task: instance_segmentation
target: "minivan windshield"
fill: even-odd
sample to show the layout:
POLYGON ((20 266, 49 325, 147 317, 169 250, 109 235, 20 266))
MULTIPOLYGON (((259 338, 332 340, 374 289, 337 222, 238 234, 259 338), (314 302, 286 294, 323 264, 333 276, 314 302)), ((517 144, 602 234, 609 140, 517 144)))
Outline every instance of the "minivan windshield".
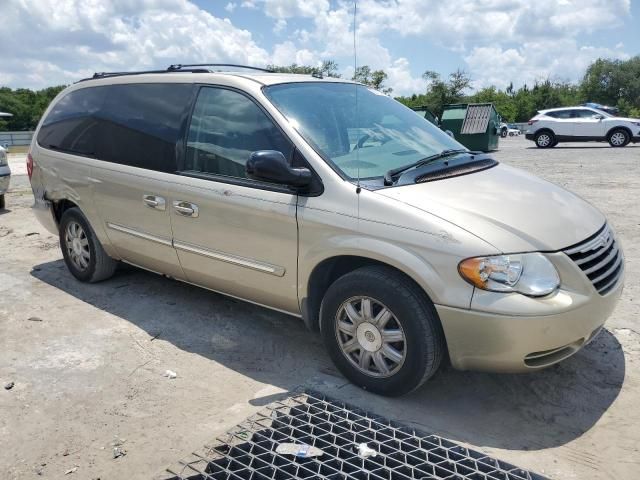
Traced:
POLYGON ((410 109, 381 93, 362 85, 336 82, 299 82, 273 85, 265 88, 265 93, 270 100, 314 149, 350 179, 370 179, 383 176, 389 170, 414 163, 447 150, 466 150, 462 145, 410 109), (357 116, 356 111, 356 89, 357 93, 357 116))

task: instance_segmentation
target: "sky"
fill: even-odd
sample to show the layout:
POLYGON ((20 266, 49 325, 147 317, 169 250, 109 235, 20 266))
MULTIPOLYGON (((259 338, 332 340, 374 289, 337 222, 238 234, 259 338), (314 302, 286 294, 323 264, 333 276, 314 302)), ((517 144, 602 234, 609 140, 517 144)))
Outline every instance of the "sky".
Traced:
MULTIPOLYGON (((0 0, 2 27, 0 31, 0 86, 35 88, 71 83, 99 71, 121 71, 164 68, 173 63, 237 63, 258 66, 293 63, 315 65, 328 58, 337 61, 342 76, 351 78, 354 68, 354 1, 334 0, 0 0)), ((502 89, 511 82, 516 86, 548 78, 565 81, 578 81, 591 61, 599 57, 625 59, 640 54, 640 0, 387 0, 358 0, 356 20, 356 64, 384 70, 388 73, 387 85, 394 89, 394 96, 425 92, 424 70, 433 70, 445 76, 459 68, 468 72, 475 88, 494 85, 502 89)))

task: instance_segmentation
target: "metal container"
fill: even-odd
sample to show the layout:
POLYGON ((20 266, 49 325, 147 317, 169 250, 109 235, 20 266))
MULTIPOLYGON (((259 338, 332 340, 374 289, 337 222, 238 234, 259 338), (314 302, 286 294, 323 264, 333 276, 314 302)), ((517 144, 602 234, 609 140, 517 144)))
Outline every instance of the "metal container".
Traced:
POLYGON ((468 148, 473 151, 488 151, 497 150, 500 136, 499 128, 500 122, 500 118, 493 104, 489 103, 482 103, 480 104, 452 104, 444 106, 440 127, 445 131, 450 131, 454 136, 456 140, 468 148))

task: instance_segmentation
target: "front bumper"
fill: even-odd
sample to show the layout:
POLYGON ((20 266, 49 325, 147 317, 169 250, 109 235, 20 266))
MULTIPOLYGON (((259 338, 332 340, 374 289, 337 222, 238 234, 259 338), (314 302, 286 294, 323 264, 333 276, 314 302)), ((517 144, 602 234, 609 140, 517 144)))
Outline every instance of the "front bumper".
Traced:
POLYGON ((532 140, 533 142, 534 138, 534 134, 532 133, 525 133, 525 138, 528 140, 532 140))
POLYGON ((534 370, 550 366, 574 354, 595 336, 613 311, 623 289, 624 275, 621 274, 614 288, 605 295, 600 295, 586 277, 566 258, 561 253, 550 255, 562 278, 570 280, 559 291, 545 299, 534 299, 518 294, 499 294, 477 290, 469 310, 436 305, 446 338, 452 365, 457 369, 515 373, 534 370))
POLYGON ((11 172, 8 166, 0 166, 0 196, 8 191, 10 183, 11 172))

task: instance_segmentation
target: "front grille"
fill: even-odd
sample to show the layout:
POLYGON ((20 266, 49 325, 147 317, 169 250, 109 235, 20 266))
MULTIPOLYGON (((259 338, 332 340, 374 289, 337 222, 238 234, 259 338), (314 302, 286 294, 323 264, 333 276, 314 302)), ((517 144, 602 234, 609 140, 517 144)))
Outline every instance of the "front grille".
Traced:
POLYGON ((168 469, 162 480, 439 480, 548 480, 542 476, 457 444, 435 435, 429 435, 314 392, 306 392, 276 402, 231 430, 227 435, 168 469), (292 443, 319 448, 323 455, 316 457, 296 456, 275 452, 281 443, 292 443), (360 443, 366 443, 377 455, 366 458, 358 454, 360 443))
POLYGON ((591 281, 598 292, 602 295, 604 295, 614 288, 622 273, 624 268, 623 256, 614 237, 613 233, 606 223, 603 228, 594 235, 574 246, 565 249, 564 253, 568 255, 581 269, 591 281))

